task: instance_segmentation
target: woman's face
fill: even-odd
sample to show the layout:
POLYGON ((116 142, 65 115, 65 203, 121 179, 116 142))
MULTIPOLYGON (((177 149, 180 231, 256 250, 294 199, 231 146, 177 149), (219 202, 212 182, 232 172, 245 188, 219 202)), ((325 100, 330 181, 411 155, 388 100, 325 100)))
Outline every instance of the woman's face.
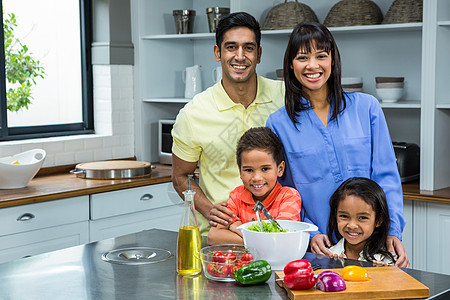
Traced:
POLYGON ((318 91, 328 91, 328 87, 327 82, 331 74, 332 66, 332 61, 331 54, 325 50, 317 49, 315 46, 311 48, 310 54, 303 49, 299 49, 296 55, 292 61, 292 68, 297 79, 301 84, 305 93, 307 94, 318 91))

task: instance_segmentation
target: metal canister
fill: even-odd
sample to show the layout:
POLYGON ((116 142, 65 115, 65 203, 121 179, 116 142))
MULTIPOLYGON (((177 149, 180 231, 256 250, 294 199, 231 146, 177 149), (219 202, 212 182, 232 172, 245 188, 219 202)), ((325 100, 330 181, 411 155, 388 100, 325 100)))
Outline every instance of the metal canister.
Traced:
POLYGON ((194 10, 182 9, 184 10, 173 10, 173 14, 175 22, 176 30, 177 33, 180 34, 193 33, 193 28, 196 11, 194 10))
POLYGON ((211 33, 215 32, 220 19, 224 16, 229 14, 230 12, 230 8, 218 7, 210 7, 206 9, 206 11, 208 19, 209 29, 211 33))

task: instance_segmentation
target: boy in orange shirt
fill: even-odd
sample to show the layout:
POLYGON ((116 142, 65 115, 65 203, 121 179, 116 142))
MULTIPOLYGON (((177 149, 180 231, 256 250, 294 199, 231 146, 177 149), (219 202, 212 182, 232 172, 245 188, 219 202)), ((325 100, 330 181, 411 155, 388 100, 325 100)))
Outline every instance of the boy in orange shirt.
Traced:
MULTIPOLYGON (((242 234, 237 228, 239 225, 256 220, 256 214, 253 209, 257 201, 261 202, 275 219, 290 220, 300 221, 301 202, 301 198, 297 190, 289 187, 282 187, 277 178, 283 175, 285 164, 283 157, 283 147, 280 141, 270 128, 266 127, 256 127, 248 130, 240 139, 237 145, 236 156, 241 178, 243 185, 237 187, 230 193, 227 206, 236 216, 229 226, 219 225, 210 229, 208 236, 208 244, 243 244, 242 234)), ((268 220, 263 214, 260 219, 268 220)))

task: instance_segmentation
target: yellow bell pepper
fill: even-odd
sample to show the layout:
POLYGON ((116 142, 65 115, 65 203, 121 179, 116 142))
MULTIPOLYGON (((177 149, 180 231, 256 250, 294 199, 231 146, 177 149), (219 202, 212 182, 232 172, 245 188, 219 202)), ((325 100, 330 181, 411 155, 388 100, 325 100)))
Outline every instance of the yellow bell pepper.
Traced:
POLYGON ((367 281, 371 280, 368 275, 368 271, 364 268, 359 266, 355 266, 351 265, 352 266, 348 266, 344 267, 342 272, 343 276, 342 276, 344 280, 351 281, 367 281))

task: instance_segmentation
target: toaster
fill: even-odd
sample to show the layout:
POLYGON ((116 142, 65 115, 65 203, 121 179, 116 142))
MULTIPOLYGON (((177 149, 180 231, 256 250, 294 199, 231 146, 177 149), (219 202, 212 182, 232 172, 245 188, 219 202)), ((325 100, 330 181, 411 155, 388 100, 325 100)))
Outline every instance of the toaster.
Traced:
POLYGON ((402 184, 403 183, 413 181, 419 179, 420 169, 420 149, 418 145, 413 143, 399 142, 393 142, 393 147, 395 152, 396 160, 402 184))

